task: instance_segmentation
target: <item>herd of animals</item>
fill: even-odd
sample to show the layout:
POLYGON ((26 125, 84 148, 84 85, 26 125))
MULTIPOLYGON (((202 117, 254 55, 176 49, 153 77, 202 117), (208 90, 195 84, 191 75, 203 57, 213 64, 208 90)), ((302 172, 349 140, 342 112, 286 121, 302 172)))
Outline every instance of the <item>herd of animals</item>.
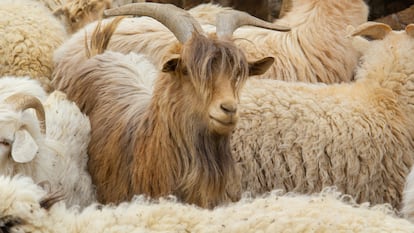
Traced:
POLYGON ((149 3, 114 4, 107 0, 0 0, 0 232, 285 232, 414 232, 414 132, 414 23, 398 31, 383 23, 367 21, 369 10, 364 0, 290 0, 291 9, 272 23, 260 20, 245 13, 213 4, 203 4, 186 11, 169 4, 149 3))

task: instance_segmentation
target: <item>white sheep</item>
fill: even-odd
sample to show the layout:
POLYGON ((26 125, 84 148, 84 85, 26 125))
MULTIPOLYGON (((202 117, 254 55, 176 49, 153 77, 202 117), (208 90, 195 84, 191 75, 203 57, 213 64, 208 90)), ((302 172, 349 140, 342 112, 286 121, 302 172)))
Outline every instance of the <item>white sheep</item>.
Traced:
MULTIPOLYGON (((275 58, 273 66, 262 76, 291 81, 322 82, 328 83, 350 81, 353 77, 353 71, 356 65, 359 54, 352 49, 350 40, 346 36, 346 26, 351 25, 356 26, 367 21, 368 8, 363 0, 341 1, 339 4, 337 0, 295 0, 291 11, 281 19, 270 25, 276 26, 280 24, 291 26, 291 32, 282 32, 254 27, 242 27, 235 31, 233 38, 234 42, 244 50, 248 59, 256 59, 265 56, 271 56, 275 58)), ((146 17, 125 19, 119 26, 109 44, 109 49, 123 53, 136 52, 147 54, 160 69, 172 54, 178 54, 178 42, 167 28, 161 24, 146 17)), ((83 30, 71 38, 70 42, 60 48, 55 54, 54 59, 55 63, 65 65, 70 57, 82 54, 85 35, 83 30)), ((190 10, 189 13, 200 16, 203 23, 202 14, 214 14, 221 11, 217 5, 202 5, 195 9, 190 10)), ((203 29, 208 32, 213 33, 217 30, 213 25, 204 25, 203 29)), ((84 28, 89 36, 93 32, 94 25, 84 28)), ((74 68, 67 65, 65 69, 61 68, 59 72, 69 72, 74 68)), ((231 20, 227 18, 218 21, 226 24, 231 20)), ((236 18, 230 15, 231 19, 236 18)))
POLYGON ((91 42, 92 46, 86 53, 87 61, 78 58, 86 55, 84 51, 68 59, 67 65, 75 68, 63 76, 56 76, 52 83, 56 89, 67 93, 69 99, 77 103, 81 110, 89 116, 92 128, 90 144, 88 150, 89 159, 88 168, 97 189, 98 200, 103 203, 127 201, 136 194, 145 194, 152 197, 157 197, 175 194, 181 201, 199 205, 203 207, 212 207, 227 200, 226 184, 231 182, 234 166, 230 150, 230 134, 238 120, 237 108, 238 92, 248 76, 265 72, 273 61, 272 57, 249 63, 241 50, 234 45, 227 34, 219 37, 205 35, 200 26, 187 12, 174 6, 152 3, 137 3, 109 10, 110 15, 129 14, 146 15, 159 20, 169 28, 181 43, 180 48, 180 56, 171 57, 164 65, 161 71, 152 66, 140 69, 136 64, 137 59, 131 62, 131 57, 118 52, 105 51, 105 46, 120 19, 114 20, 103 27, 99 24, 92 35, 91 42), (153 88, 145 86, 137 79, 146 79, 155 80, 153 88))
POLYGON ((48 96, 37 81, 26 77, 1 77, 0 82, 0 174, 7 175, 23 174, 31 177, 38 182, 47 182, 53 191, 63 191, 67 205, 77 204, 83 206, 95 201, 95 193, 90 176, 86 170, 87 158, 87 147, 90 140, 90 124, 88 118, 82 114, 76 105, 66 99, 66 95, 58 91, 53 92, 48 96), (31 108, 35 109, 35 115, 31 108))
POLYGON ((29 76, 34 79, 40 80, 46 90, 50 90, 49 84, 54 66, 52 60, 54 50, 65 40, 66 36, 65 28, 59 20, 55 18, 49 10, 39 2, 30 0, 0 0, 0 76, 10 75, 17 76, 29 76))
POLYGON ((318 192, 325 187, 335 185, 339 191, 352 195, 358 202, 383 203, 389 202, 396 208, 400 207, 405 178, 414 162, 414 107, 414 60, 412 56, 414 50, 413 23, 407 27, 405 31, 392 31, 388 25, 376 23, 365 23, 353 31, 355 47, 363 54, 361 64, 357 70, 355 82, 331 85, 287 82, 276 80, 267 80, 249 79, 241 92, 240 101, 240 120, 231 138, 233 154, 240 167, 241 181, 239 190, 250 191, 254 194, 276 189, 306 193, 318 192), (360 36, 366 36, 374 41, 368 41, 360 36))
POLYGON ((414 224, 404 219, 398 217, 388 205, 370 206, 366 203, 361 205, 356 204, 351 197, 339 193, 329 188, 320 194, 311 195, 285 194, 275 191, 261 197, 253 198, 246 197, 236 203, 218 207, 212 210, 202 209, 192 205, 179 203, 172 198, 151 201, 141 196, 135 197, 133 201, 116 205, 92 205, 80 211, 76 209, 68 209, 60 203, 56 203, 55 197, 50 195, 26 177, 8 177, 0 176, 0 228, 1 232, 62 233, 87 233, 104 232, 108 233, 153 232, 196 232, 200 233, 209 232, 231 233, 240 232, 287 232, 304 233, 325 232, 368 233, 387 232, 410 233, 414 232, 414 224))

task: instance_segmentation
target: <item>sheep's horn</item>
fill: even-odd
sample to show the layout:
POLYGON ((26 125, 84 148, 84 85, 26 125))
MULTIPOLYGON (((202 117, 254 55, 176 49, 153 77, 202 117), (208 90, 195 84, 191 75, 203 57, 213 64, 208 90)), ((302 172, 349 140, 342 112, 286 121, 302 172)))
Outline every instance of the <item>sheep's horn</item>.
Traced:
POLYGON ((392 31, 392 28, 388 25, 383 23, 375 22, 367 22, 358 26, 352 34, 352 36, 366 36, 370 37, 370 39, 376 40, 383 39, 388 33, 392 31))
POLYGON ((150 3, 146 2, 147 3, 137 3, 127 4, 117 8, 110 9, 104 10, 104 16, 131 15, 147 16, 153 18, 160 22, 168 28, 182 44, 192 37, 193 32, 202 33, 203 31, 199 23, 186 11, 171 4, 150 3))
POLYGON ((290 27, 279 25, 262 20, 251 15, 245 12, 234 10, 228 10, 218 14, 216 18, 216 32, 218 37, 226 36, 230 37, 237 28, 244 25, 248 25, 255 26, 268 29, 280 31, 290 31, 290 27))
POLYGON ((46 134, 45 117, 45 112, 43 106, 43 105, 38 98, 28 95, 19 93, 9 96, 4 102, 9 103, 14 105, 15 110, 19 111, 23 111, 27 109, 31 108, 35 109, 37 117, 39 121, 40 127, 42 134, 46 134))
POLYGON ((410 24, 408 25, 407 25, 405 29, 406 33, 412 37, 414 37, 414 24, 410 24))

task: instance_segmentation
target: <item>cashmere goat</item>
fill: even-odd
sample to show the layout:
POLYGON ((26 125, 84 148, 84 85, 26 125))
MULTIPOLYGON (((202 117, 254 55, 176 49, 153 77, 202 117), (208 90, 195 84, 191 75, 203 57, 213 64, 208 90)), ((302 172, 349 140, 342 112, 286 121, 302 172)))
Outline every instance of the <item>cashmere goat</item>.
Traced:
MULTIPOLYGON (((62 76, 56 75, 52 83, 56 89, 64 91, 90 118, 92 130, 91 142, 88 149, 89 159, 88 166, 94 183, 97 187, 98 200, 104 203, 128 200, 135 194, 145 194, 152 197, 157 197, 174 194, 182 201, 199 205, 203 207, 211 207, 226 200, 225 186, 233 177, 234 162, 231 155, 229 137, 238 119, 237 107, 238 93, 248 75, 253 75, 265 72, 274 60, 268 57, 253 63, 248 63, 243 53, 224 34, 220 39, 214 36, 208 37, 204 35, 200 26, 187 12, 172 5, 149 3, 137 3, 107 10, 107 14, 128 14, 147 15, 155 18, 167 26, 182 44, 180 48, 180 56, 171 57, 164 65, 161 72, 157 72, 153 66, 138 70, 136 66, 137 59, 131 59, 123 54, 109 51, 101 53, 120 20, 116 19, 101 30, 97 27, 91 38, 91 48, 87 50, 90 58, 84 61, 77 56, 72 57, 66 64, 76 68, 62 76), (146 78, 155 80, 153 91, 137 80, 146 78)), ((86 55, 82 52, 81 57, 86 55)))

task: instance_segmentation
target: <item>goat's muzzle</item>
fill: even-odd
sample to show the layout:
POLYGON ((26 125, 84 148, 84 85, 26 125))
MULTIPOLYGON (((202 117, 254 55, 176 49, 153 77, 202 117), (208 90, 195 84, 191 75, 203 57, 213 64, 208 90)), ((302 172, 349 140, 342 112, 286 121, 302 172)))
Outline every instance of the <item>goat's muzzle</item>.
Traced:
POLYGON ((231 133, 232 131, 235 127, 238 120, 237 103, 233 101, 227 101, 219 104, 217 105, 219 106, 214 106, 209 112, 210 129, 214 131, 219 134, 224 135, 231 133))

